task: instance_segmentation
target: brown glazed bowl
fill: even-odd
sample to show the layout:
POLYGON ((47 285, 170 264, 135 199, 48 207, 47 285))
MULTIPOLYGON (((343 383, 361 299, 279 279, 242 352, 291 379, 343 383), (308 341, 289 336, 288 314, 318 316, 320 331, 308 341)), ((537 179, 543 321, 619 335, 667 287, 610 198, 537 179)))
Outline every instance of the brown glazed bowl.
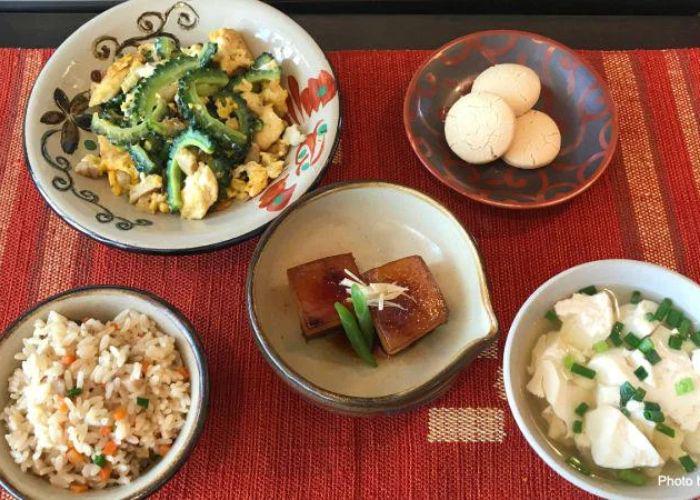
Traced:
POLYGON ((473 33, 453 41, 437 50, 415 74, 406 92, 403 116, 406 133, 413 149, 425 167, 443 183, 469 198, 495 206, 519 209, 540 208, 564 202, 583 192, 599 178, 611 160, 618 138, 618 122, 616 108, 604 81, 586 61, 572 50, 559 43, 536 34, 518 31, 496 30, 473 33), (539 75, 543 90, 534 108, 548 113, 558 125, 562 135, 562 148, 557 158, 548 166, 532 170, 523 170, 511 167, 500 159, 485 165, 468 164, 456 156, 449 148, 444 137, 444 118, 451 105, 461 96, 468 93, 475 78, 488 67, 501 63, 516 63, 530 67, 539 75))

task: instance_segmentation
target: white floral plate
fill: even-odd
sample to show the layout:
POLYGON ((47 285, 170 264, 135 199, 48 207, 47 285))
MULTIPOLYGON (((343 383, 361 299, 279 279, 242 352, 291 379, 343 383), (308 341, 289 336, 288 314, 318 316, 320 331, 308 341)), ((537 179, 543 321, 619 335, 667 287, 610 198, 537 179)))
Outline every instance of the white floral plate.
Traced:
POLYGON ((338 88, 332 68, 320 48, 306 32, 286 15, 256 0, 193 0, 186 2, 167 0, 131 0, 106 11, 81 27, 62 44, 40 73, 29 100, 25 121, 25 147, 30 173, 41 194, 56 213, 76 229, 101 242, 124 249, 152 253, 191 253, 216 249, 241 241, 258 233, 289 204, 313 187, 331 160, 339 137, 340 111, 338 88), (83 156, 96 148, 95 136, 89 132, 89 114, 86 110, 91 79, 99 78, 99 70, 104 70, 116 56, 141 41, 167 35, 185 45, 206 41, 209 32, 220 27, 229 27, 241 31, 254 54, 269 50, 282 65, 283 84, 289 91, 289 121, 297 123, 307 136, 305 142, 290 150, 283 174, 260 195, 246 202, 238 202, 228 209, 210 214, 203 220, 182 220, 176 215, 147 213, 137 209, 124 198, 112 195, 105 179, 94 180, 75 174, 74 167, 83 156))

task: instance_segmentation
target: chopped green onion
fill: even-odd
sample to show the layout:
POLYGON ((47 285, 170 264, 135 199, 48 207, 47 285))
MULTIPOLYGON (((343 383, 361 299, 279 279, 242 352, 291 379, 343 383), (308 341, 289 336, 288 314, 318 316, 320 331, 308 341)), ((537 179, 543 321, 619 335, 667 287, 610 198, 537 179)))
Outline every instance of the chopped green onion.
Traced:
POLYGON ((669 336, 668 343, 669 348, 677 350, 681 350, 683 342, 684 339, 682 335, 678 334, 679 335, 673 335, 669 336))
POLYGON ((82 392, 82 388, 78 387, 75 387, 70 389, 67 391, 67 395, 70 399, 71 398, 79 396, 82 392))
POLYGON ((663 423, 657 423, 655 427, 656 430, 672 438, 676 437, 675 436, 675 430, 667 425, 663 423))
POLYGON ((637 348, 640 344, 641 340, 636 336, 632 333, 630 332, 624 337, 624 341, 631 347, 633 348, 637 348))
POLYGON ((615 346, 620 346, 623 342, 621 336, 624 326, 621 322, 616 322, 613 326, 610 334, 608 338, 615 346))
POLYGON ((630 401, 637 393, 637 391, 632 384, 627 381, 620 386, 620 407, 624 408, 628 401, 630 401))
POLYGON ((644 354, 646 360, 651 364, 654 365, 661 361, 661 358, 658 353, 655 349, 652 349, 652 350, 644 354))
POLYGON ((664 422, 665 418, 664 414, 660 411, 650 410, 645 410, 643 413, 644 418, 649 421, 658 423, 663 422, 664 422))
POLYGON ((676 309, 670 309, 667 315, 666 320, 666 324, 672 328, 677 328, 680 324, 684 317, 683 313, 676 309))
POLYGON ((620 408, 621 413, 627 417, 628 419, 631 415, 630 412, 626 408, 622 407, 624 408, 620 408))
POLYGON ((351 288, 351 298, 355 314, 357 317, 360 328, 364 336, 369 349, 371 351, 374 345, 375 333, 375 329, 373 321, 365 295, 357 284, 353 284, 351 288))
POLYGON ((634 394, 633 399, 640 402, 643 401, 643 400, 646 395, 646 390, 640 387, 638 387, 635 391, 635 396, 634 394))
POLYGON ((570 369, 575 374, 582 376, 586 378, 591 379, 595 378, 596 371, 585 366, 581 365, 577 363, 573 363, 570 369))
POLYGON ((661 409, 660 405, 658 403, 646 401, 645 403, 644 401, 644 410, 653 411, 660 411, 661 409))
POLYGON ((654 320, 658 320, 660 321, 664 320, 666 316, 672 308, 672 301, 668 298, 663 299, 654 315, 654 320))
POLYGON ((620 480, 637 486, 641 486, 645 485, 647 481, 647 477, 642 473, 632 469, 625 469, 617 471, 617 476, 620 480))
POLYGON ((681 322, 678 328, 679 334, 686 338, 690 338, 693 333, 693 327, 691 322, 688 318, 684 318, 681 322))
POLYGON ((605 352, 610 349, 609 348, 607 341, 603 340, 593 344, 593 348, 596 353, 601 353, 605 352))
POLYGON ((100 467, 104 467, 107 463, 106 457, 102 454, 97 454, 99 455, 94 455, 92 460, 94 464, 100 467))
POLYGON ((572 427, 573 433, 578 434, 582 433, 583 427, 583 422, 580 420, 576 420, 575 422, 574 420, 572 427))
POLYGON ((573 355, 569 353, 563 358, 563 362, 564 366, 568 369, 571 369, 574 363, 575 363, 575 359, 573 355))
POLYGON ((581 460, 574 456, 570 456, 566 461, 569 466, 581 473, 588 476, 591 475, 591 471, 581 460))
POLYGON ((642 381, 648 377, 648 373, 644 367, 643 366, 639 366, 634 372, 634 373, 640 381, 642 381))
POLYGON ((655 321, 655 317, 654 313, 649 312, 645 314, 645 319, 649 322, 655 321))
POLYGON ((590 285, 579 290, 578 293, 589 295, 591 296, 597 294, 598 292, 597 288, 593 285, 590 285))
POLYGON ((142 408, 147 409, 149 405, 149 400, 148 398, 138 397, 136 399, 137 405, 141 406, 142 408))
POLYGON ((377 364, 375 359, 368 347, 363 334, 354 315, 343 304, 336 302, 334 306, 339 316, 344 331, 353 348, 360 358, 366 363, 376 368, 377 364))
POLYGON ((691 392, 695 389, 693 380, 689 377, 679 380, 675 385, 675 391, 678 396, 684 395, 691 392))
POLYGON ((579 416, 583 417, 586 412, 588 411, 589 407, 588 403, 582 402, 576 407, 575 412, 579 416))
POLYGON ((556 313, 553 309, 549 310, 545 313, 545 318, 554 323, 556 323, 560 321, 556 313))
POLYGON ((641 292, 637 291, 633 291, 630 301, 633 304, 638 304, 640 301, 641 303, 642 297, 641 292))
POLYGON ((697 467, 696 463, 694 461, 689 455, 681 456, 678 460, 685 470, 685 471, 689 473, 694 471, 697 467))
POLYGON ((643 353, 645 353, 645 354, 654 349, 654 345, 650 338, 648 337, 647 337, 640 341, 640 342, 637 348, 643 353))

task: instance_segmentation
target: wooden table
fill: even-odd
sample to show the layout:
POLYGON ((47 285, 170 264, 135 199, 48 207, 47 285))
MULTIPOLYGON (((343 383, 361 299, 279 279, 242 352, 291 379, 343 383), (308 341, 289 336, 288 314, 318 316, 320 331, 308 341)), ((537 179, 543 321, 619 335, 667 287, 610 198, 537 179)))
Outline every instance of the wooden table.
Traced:
MULTIPOLYGON (((478 14, 472 15, 465 12, 471 1, 457 6, 446 2, 418 5, 411 1, 382 3, 351 1, 341 2, 325 1, 301 2, 277 1, 277 6, 290 14, 325 50, 410 48, 423 49, 434 48, 460 35, 479 30, 499 28, 518 29, 537 32, 578 49, 607 49, 670 48, 700 46, 700 17, 688 15, 661 16, 609 15, 478 14)), ((32 11, 16 10, 25 6, 32 7, 32 2, 12 4, 0 4, 0 47, 55 47, 80 26, 99 12, 101 8, 88 0, 81 9, 48 11, 40 9, 32 11)), ((668 1, 668 12, 688 12, 690 2, 668 1)), ((614 7, 616 12, 625 12, 626 1, 614 7)), ((515 10, 504 5, 512 2, 502 1, 501 13, 515 10)), ((638 2, 641 10, 645 2, 638 2)), ((544 9, 544 13, 556 11, 544 9)))

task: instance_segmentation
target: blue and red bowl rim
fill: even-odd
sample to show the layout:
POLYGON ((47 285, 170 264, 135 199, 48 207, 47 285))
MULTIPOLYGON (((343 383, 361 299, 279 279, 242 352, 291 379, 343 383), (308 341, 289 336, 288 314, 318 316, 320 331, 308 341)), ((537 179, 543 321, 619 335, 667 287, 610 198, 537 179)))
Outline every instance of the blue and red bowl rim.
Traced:
POLYGON ((409 142, 416 155, 426 169, 443 184, 466 197, 476 201, 501 208, 516 209, 534 209, 548 207, 563 203, 579 195, 591 187, 606 170, 610 163, 615 152, 619 136, 619 120, 617 107, 607 86, 607 82, 591 64, 569 47, 559 42, 539 34, 520 30, 487 30, 470 33, 446 43, 434 51, 430 56, 415 72, 407 88, 404 99, 403 112, 404 128, 409 142), (421 151, 418 145, 418 138, 414 133, 409 120, 411 104, 419 79, 430 63, 434 61, 437 54, 445 50, 467 42, 472 39, 495 35, 515 35, 551 45, 565 52, 577 61, 591 73, 600 83, 604 96, 605 104, 610 110, 612 115, 611 138, 607 149, 599 167, 593 175, 576 189, 570 192, 547 201, 537 202, 521 202, 513 200, 497 200, 491 199, 478 192, 467 190, 462 184, 450 182, 421 151))

